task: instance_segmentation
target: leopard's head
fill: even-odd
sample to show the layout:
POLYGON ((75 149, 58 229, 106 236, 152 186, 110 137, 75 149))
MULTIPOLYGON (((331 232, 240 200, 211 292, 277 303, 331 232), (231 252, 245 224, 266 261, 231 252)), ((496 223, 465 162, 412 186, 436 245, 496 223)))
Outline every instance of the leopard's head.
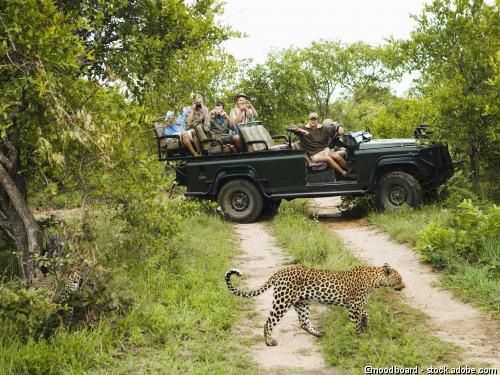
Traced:
POLYGON ((392 268, 386 263, 381 267, 382 271, 382 275, 379 286, 391 287, 397 291, 401 291, 405 286, 401 276, 396 270, 392 268))

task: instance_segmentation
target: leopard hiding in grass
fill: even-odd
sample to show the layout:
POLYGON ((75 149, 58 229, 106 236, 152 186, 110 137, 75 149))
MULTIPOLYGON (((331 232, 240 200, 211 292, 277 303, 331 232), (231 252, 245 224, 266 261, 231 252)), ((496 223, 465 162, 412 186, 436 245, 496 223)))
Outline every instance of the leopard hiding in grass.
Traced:
POLYGON ((277 346, 276 340, 272 338, 272 330, 292 305, 297 313, 301 327, 312 335, 319 337, 323 334, 311 326, 310 315, 310 302, 315 301, 326 304, 330 304, 348 307, 350 320, 356 325, 356 333, 361 333, 366 330, 368 322, 368 314, 363 308, 373 288, 384 287, 390 287, 398 291, 402 290, 405 286, 399 273, 385 263, 383 267, 367 266, 358 266, 346 271, 317 270, 299 266, 291 266, 276 272, 258 289, 250 291, 243 291, 233 286, 230 278, 234 274, 241 276, 241 271, 234 269, 229 270, 225 276, 226 285, 232 293, 240 297, 249 298, 257 296, 274 286, 272 308, 264 328, 265 341, 268 346, 277 346))

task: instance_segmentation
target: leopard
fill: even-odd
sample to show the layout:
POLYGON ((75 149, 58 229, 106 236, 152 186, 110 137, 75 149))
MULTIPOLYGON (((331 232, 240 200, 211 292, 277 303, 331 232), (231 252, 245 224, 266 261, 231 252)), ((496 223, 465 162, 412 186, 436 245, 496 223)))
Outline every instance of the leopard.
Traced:
POLYGON ((65 239, 60 235, 51 233, 47 235, 45 247, 41 250, 41 256, 45 258, 46 264, 41 264, 40 269, 41 272, 37 272, 31 283, 30 289, 42 289, 48 294, 53 302, 63 304, 69 301, 71 296, 80 289, 83 284, 87 272, 85 269, 86 264, 85 260, 86 254, 75 254, 66 252, 69 245, 65 239), (66 263, 71 260, 73 262, 66 263))
POLYGON ((231 275, 243 276, 239 269, 231 269, 225 273, 225 281, 229 291, 239 297, 248 298, 256 297, 273 287, 273 301, 271 310, 264 327, 264 335, 266 346, 276 346, 277 342, 272 336, 272 331, 288 310, 293 306, 298 316, 300 327, 313 336, 321 337, 324 333, 312 327, 310 313, 310 305, 312 301, 324 304, 343 306, 348 309, 350 321, 355 324, 356 333, 360 334, 366 331, 368 325, 369 317, 364 307, 370 295, 375 288, 388 287, 400 292, 405 286, 401 275, 386 263, 382 266, 357 266, 347 270, 321 270, 309 268, 301 265, 295 265, 284 268, 276 272, 258 289, 247 291, 240 290, 231 283, 231 275))
POLYGON ((81 271, 78 268, 67 273, 61 279, 52 274, 48 274, 40 276, 34 280, 31 286, 31 289, 42 289, 46 291, 53 301, 61 304, 67 302, 73 294, 81 288, 84 278, 81 271))

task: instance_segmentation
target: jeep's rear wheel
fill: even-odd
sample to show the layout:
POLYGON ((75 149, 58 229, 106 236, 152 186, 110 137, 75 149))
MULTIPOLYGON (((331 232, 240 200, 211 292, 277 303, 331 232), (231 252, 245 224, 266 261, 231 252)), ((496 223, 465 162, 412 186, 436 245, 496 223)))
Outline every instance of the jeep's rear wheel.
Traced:
POLYGON ((249 181, 244 179, 235 179, 237 180, 232 180, 223 185, 219 192, 217 201, 223 212, 225 217, 232 221, 240 223, 248 223, 254 221, 261 213, 263 205, 263 197, 255 185, 249 181))
POLYGON ((413 207, 418 207, 422 202, 422 189, 420 184, 416 178, 410 174, 403 172, 390 172, 383 176, 377 184, 376 193, 376 203, 378 208, 383 210, 392 209, 397 209, 404 205, 407 205, 413 207))

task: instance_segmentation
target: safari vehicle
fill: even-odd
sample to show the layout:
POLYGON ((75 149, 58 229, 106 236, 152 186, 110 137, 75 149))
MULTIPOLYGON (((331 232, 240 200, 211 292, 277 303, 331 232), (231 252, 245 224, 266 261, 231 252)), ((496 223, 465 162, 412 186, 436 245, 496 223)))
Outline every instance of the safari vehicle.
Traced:
POLYGON ((376 202, 380 209, 391 209, 406 205, 417 207, 422 203, 424 193, 432 193, 453 174, 453 166, 447 146, 432 144, 421 144, 420 139, 426 137, 425 126, 415 129, 415 138, 374 140, 369 132, 344 133, 343 140, 332 140, 346 148, 348 163, 355 173, 355 178, 344 178, 322 163, 311 163, 300 146, 300 142, 293 142, 291 132, 287 136, 271 137, 263 125, 259 123, 244 124, 239 127, 244 149, 242 153, 229 153, 227 148, 208 134, 199 126, 196 130, 202 144, 203 156, 191 157, 184 148, 177 136, 162 136, 161 123, 153 123, 158 147, 158 158, 175 169, 177 183, 186 187, 185 196, 216 201, 227 218, 236 222, 245 223, 254 221, 261 215, 271 215, 276 214, 282 199, 291 200, 296 198, 375 194, 376 202))

